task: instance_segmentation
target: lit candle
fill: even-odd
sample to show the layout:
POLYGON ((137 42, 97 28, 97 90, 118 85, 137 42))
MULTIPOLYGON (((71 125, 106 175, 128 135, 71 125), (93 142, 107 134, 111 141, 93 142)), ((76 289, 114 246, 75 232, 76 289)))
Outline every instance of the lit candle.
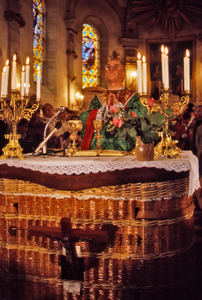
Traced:
POLYGON ((190 54, 188 49, 187 48, 186 53, 184 59, 184 91, 188 91, 189 93, 190 89, 190 56, 189 58, 190 54))
POLYGON ((40 66, 38 66, 37 69, 37 101, 39 101, 41 97, 41 73, 40 66))
POLYGON ((16 54, 13 55, 12 68, 12 78, 11 76, 12 80, 12 90, 16 90, 16 54))
POLYGON ((165 82, 165 49, 163 44, 161 47, 161 58, 162 72, 162 81, 164 85, 165 82))
POLYGON ((141 55, 142 54, 138 53, 137 58, 138 58, 137 60, 137 64, 138 80, 138 92, 141 96, 142 92, 142 72, 141 59, 141 55))
POLYGON ((2 73, 1 88, 1 97, 5 96, 5 72, 6 68, 4 66, 2 73))
POLYGON ((29 90, 30 86, 29 83, 30 69, 29 61, 29 57, 27 57, 26 61, 25 76, 25 92, 27 96, 29 94, 29 90))
POLYGON ((142 64, 143 80, 143 94, 147 94, 147 65, 145 56, 143 56, 142 59, 143 64, 142 64))
POLYGON ((165 67, 164 71, 165 75, 164 87, 165 89, 169 89, 169 71, 168 56, 168 49, 169 48, 165 47, 165 64, 164 68, 165 67))
POLYGON ((24 97, 24 92, 25 78, 25 68, 23 65, 21 75, 21 96, 24 97))
POLYGON ((9 72, 9 60, 6 61, 5 72, 5 95, 8 95, 8 86, 9 72))

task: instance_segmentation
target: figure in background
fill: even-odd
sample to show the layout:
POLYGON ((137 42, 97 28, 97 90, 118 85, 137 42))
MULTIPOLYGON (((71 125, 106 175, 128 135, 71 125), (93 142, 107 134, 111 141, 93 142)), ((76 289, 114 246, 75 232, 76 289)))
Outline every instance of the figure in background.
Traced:
POLYGON ((187 150, 193 150, 194 144, 194 140, 193 136, 195 120, 194 105, 193 103, 189 103, 183 115, 184 121, 186 126, 186 130, 187 138, 184 149, 187 150))
POLYGON ((30 146, 33 152, 35 150, 42 141, 43 139, 43 135, 45 127, 45 123, 43 123, 40 119, 40 111, 38 110, 34 112, 30 120, 28 127, 27 135, 25 139, 25 140, 30 146))
POLYGON ((176 122, 174 126, 170 127, 171 130, 174 131, 174 140, 178 140, 177 145, 180 149, 184 150, 187 138, 186 128, 185 123, 186 121, 184 117, 183 119, 183 115, 179 115, 176 120, 176 122))
MULTIPOLYGON (((55 117, 52 121, 51 119, 54 115, 54 109, 51 103, 45 103, 42 110, 43 110, 43 117, 39 119, 46 125, 50 120, 47 131, 47 135, 55 129, 56 122, 59 120, 56 118, 55 117)), ((52 135, 50 139, 48 140, 47 144, 47 148, 51 148, 53 149, 58 148, 58 136, 56 135, 57 131, 56 133, 52 135)))
MULTIPOLYGON (((198 158, 199 162, 199 172, 200 184, 202 188, 202 122, 201 125, 198 126, 196 130, 195 140, 196 152, 197 150, 196 154, 198 158)), ((198 206, 199 204, 200 209, 202 209, 202 189, 200 189, 195 192, 196 199, 194 199, 198 201, 198 206)))
POLYGON ((5 147, 9 140, 5 139, 5 134, 8 133, 8 125, 6 121, 4 120, 0 120, 0 155, 2 155, 3 154, 2 149, 5 147))
POLYGON ((21 138, 20 136, 19 143, 23 150, 23 153, 31 153, 33 150, 32 145, 26 140, 27 138, 27 134, 28 130, 29 120, 25 119, 21 119, 18 124, 17 126, 17 130, 18 134, 20 134, 21 138))
POLYGON ((88 110, 81 113, 79 117, 83 124, 83 129, 81 133, 82 140, 83 138, 81 149, 95 149, 97 142, 95 135, 93 124, 93 120, 103 120, 103 128, 101 132, 102 137, 101 140, 101 149, 108 149, 124 151, 129 151, 135 148, 135 144, 136 140, 129 137, 124 140, 119 136, 114 137, 114 132, 107 131, 108 127, 110 123, 107 117, 109 110, 111 106, 122 107, 129 111, 129 110, 134 113, 139 117, 146 115, 147 111, 145 107, 141 103, 139 99, 137 94, 133 91, 129 90, 125 90, 122 86, 123 81, 125 77, 125 73, 124 66, 121 62, 118 54, 114 51, 112 55, 111 60, 106 64, 105 69, 105 78, 109 89, 99 95, 95 95, 94 99, 92 101, 88 110))
MULTIPOLYGON (((56 147, 57 148, 61 149, 63 146, 64 138, 64 134, 67 130, 67 123, 71 118, 71 113, 70 111, 66 106, 65 110, 60 113, 58 118, 59 120, 62 124, 62 126, 56 131, 55 136, 57 138, 57 142, 56 147)), ((66 138, 66 143, 67 145, 68 141, 66 138)))
POLYGON ((193 152, 196 156, 197 152, 196 143, 196 133, 197 129, 202 123, 202 105, 198 105, 195 110, 195 121, 193 129, 193 143, 194 141, 193 148, 193 152))

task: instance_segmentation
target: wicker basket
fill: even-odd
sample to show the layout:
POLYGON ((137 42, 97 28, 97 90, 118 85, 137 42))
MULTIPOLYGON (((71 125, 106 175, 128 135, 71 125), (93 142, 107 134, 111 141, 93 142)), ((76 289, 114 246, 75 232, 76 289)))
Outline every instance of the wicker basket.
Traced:
MULTIPOLYGON (((25 181, 0 179, 0 206, 1 210, 0 219, 0 225, 2 229, 0 233, 0 270, 3 280, 12 280, 12 276, 17 277, 20 282, 26 279, 31 287, 32 294, 37 293, 42 290, 46 290, 46 294, 55 293, 55 299, 110 299, 114 300, 123 299, 123 295, 146 288, 159 289, 177 284, 189 277, 193 269, 193 211, 192 198, 188 196, 188 178, 177 180, 151 183, 131 184, 98 188, 76 192, 55 190, 25 181), (65 292, 63 288, 63 281, 61 277, 61 268, 59 259, 62 248, 61 243, 46 237, 29 237, 28 232, 29 226, 38 225, 49 227, 59 227, 61 217, 70 217, 74 228, 108 230, 110 243, 103 249, 97 248, 93 249, 89 243, 82 241, 76 244, 81 248, 81 255, 84 260, 84 279, 82 285, 82 296, 65 292), (11 227, 17 228, 15 236, 8 233, 11 227)), ((27 286, 22 293, 27 294, 27 286)), ((16 293, 15 287, 10 293, 16 293)))

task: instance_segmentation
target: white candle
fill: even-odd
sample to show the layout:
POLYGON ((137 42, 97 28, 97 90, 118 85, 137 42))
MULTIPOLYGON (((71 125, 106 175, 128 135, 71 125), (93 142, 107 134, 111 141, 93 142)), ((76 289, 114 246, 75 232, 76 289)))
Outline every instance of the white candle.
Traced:
POLYGON ((142 65, 143 79, 143 93, 146 94, 147 94, 147 65, 145 56, 142 57, 142 63, 143 61, 142 65))
POLYGON ((188 91, 189 93, 190 89, 190 60, 189 56, 190 56, 189 50, 186 50, 186 53, 184 59, 184 91, 188 91))
POLYGON ((40 66, 38 66, 37 69, 37 101, 39 101, 41 97, 41 73, 40 66))
POLYGON ((163 44, 161 47, 161 59, 162 73, 162 82, 164 85, 165 81, 165 49, 163 44))
POLYGON ((137 61, 137 65, 138 81, 138 92, 141 96, 142 94, 142 73, 141 58, 141 54, 139 53, 138 52, 137 59, 138 57, 137 61))
POLYGON ((8 95, 8 87, 9 73, 9 60, 6 61, 5 72, 5 95, 8 95))
POLYGON ((1 88, 1 97, 5 96, 5 70, 6 70, 4 66, 2 73, 1 88))
POLYGON ((30 86, 29 83, 30 69, 29 61, 29 57, 27 57, 26 61, 25 76, 25 92, 27 96, 29 94, 29 90, 30 86))
POLYGON ((21 75, 21 97, 24 97, 24 91, 25 77, 25 68, 23 65, 21 75))
POLYGON ((164 70, 165 74, 165 78, 164 87, 165 89, 169 89, 169 70, 168 55, 168 49, 169 48, 165 47, 165 68, 164 70))
POLYGON ((13 55, 12 68, 12 78, 11 76, 12 80, 12 90, 16 90, 16 54, 13 55))

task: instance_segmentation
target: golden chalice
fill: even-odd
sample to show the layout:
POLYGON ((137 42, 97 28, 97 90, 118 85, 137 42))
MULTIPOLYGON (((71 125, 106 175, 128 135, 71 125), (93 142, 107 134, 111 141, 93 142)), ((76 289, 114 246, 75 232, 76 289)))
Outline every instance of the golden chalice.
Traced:
POLYGON ((96 130, 97 134, 95 137, 97 140, 97 145, 95 151, 96 149, 99 153, 102 149, 101 148, 100 140, 103 136, 100 135, 100 131, 102 130, 103 126, 102 120, 94 120, 93 123, 94 129, 96 130))
POLYGON ((78 139, 78 132, 82 131, 83 125, 81 120, 69 120, 67 123, 67 131, 69 131, 70 135, 70 139, 72 142, 72 147, 67 151, 70 152, 72 154, 73 154, 79 150, 77 146, 76 142, 78 139))

